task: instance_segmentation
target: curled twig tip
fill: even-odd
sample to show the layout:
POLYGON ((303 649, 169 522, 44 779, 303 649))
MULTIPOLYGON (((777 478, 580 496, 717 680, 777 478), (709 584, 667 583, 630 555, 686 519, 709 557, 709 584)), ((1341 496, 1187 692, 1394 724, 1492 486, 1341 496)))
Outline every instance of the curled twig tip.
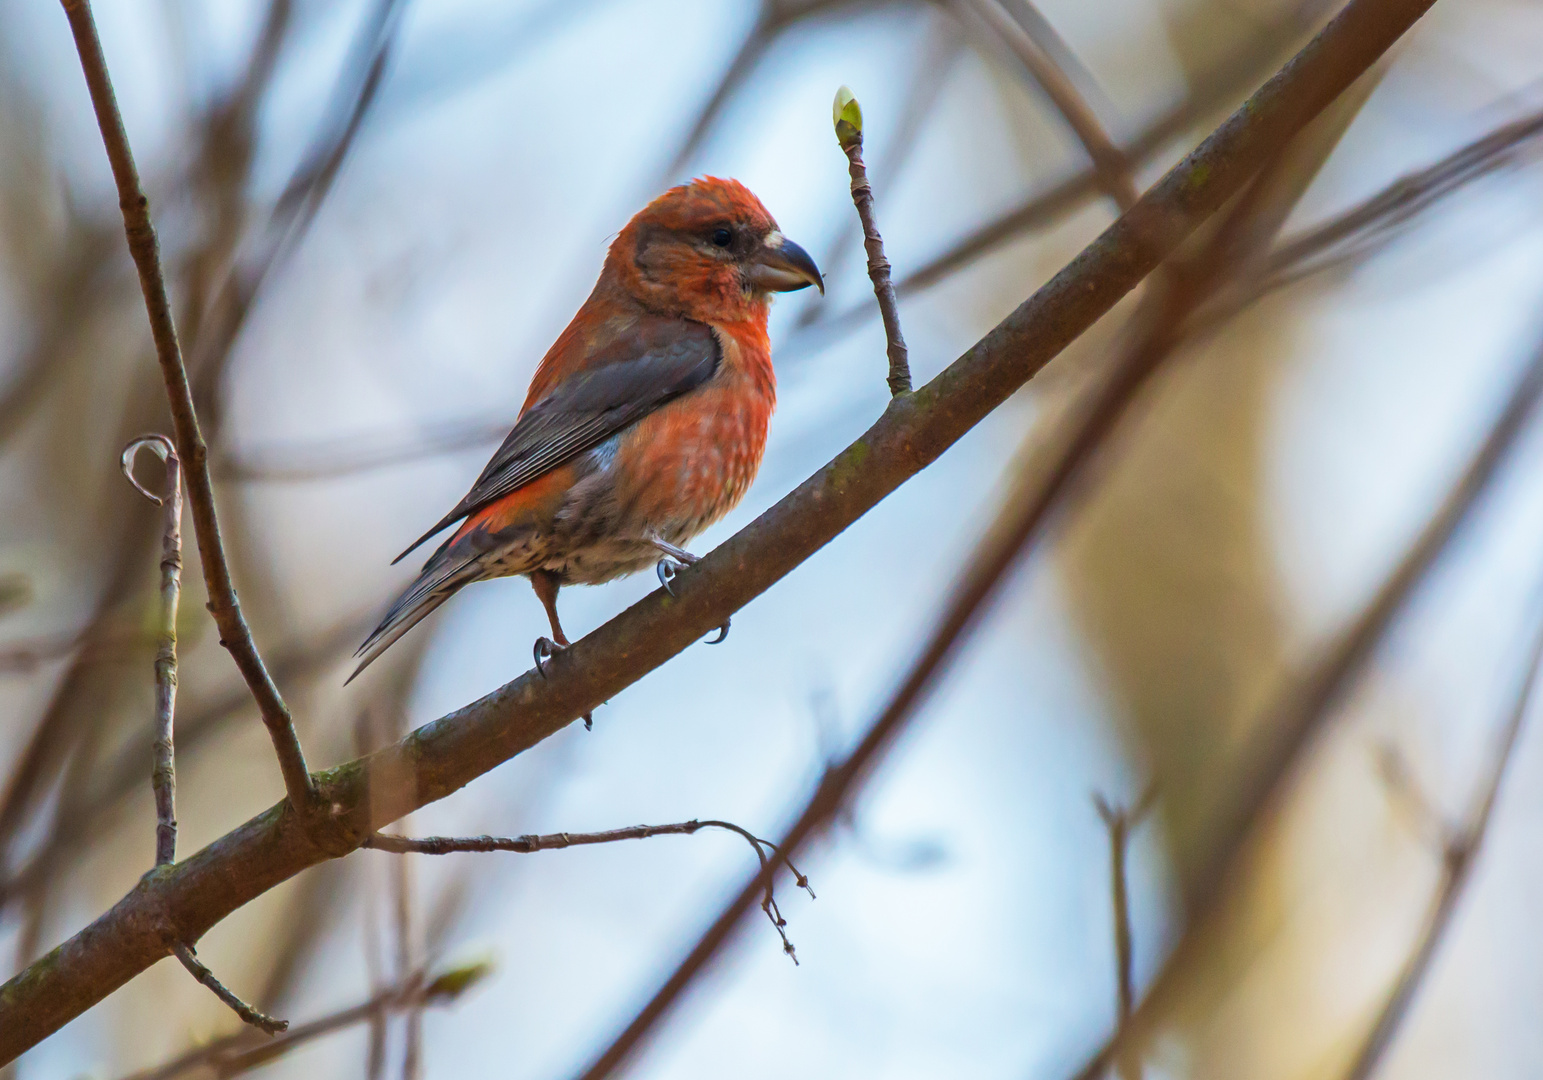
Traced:
POLYGON ((133 470, 135 460, 142 449, 149 448, 164 462, 178 461, 174 445, 167 436, 157 433, 150 433, 136 438, 127 445, 120 456, 120 467, 128 481, 144 496, 158 505, 162 505, 166 496, 154 494, 142 485, 135 476, 133 470))

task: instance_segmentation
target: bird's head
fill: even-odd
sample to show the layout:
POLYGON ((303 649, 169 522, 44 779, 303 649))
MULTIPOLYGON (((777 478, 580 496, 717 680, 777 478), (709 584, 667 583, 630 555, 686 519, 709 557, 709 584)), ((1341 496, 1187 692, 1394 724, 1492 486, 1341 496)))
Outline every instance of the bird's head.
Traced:
POLYGON ((666 191, 633 217, 613 242, 607 262, 607 272, 614 275, 628 293, 651 309, 709 322, 724 322, 765 316, 769 294, 816 286, 823 294, 823 282, 815 263, 803 248, 782 236, 777 224, 757 197, 736 180, 704 177, 666 191))

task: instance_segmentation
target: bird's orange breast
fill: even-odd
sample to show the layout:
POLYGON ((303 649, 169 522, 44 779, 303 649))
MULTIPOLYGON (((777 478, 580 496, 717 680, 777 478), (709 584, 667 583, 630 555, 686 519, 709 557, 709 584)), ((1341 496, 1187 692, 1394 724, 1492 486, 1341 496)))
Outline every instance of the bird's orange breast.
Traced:
POLYGON ((704 385, 642 419, 622 440, 616 461, 620 501, 632 511, 629 516, 652 523, 661 534, 672 533, 683 542, 734 508, 748 490, 762 461, 776 394, 765 327, 754 322, 714 327, 723 354, 718 373, 704 385))

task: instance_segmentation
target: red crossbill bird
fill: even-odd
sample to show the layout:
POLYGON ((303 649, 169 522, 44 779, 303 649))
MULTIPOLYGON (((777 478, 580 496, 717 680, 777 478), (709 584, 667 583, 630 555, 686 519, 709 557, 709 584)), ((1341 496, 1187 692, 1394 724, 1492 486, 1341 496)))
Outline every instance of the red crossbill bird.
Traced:
POLYGON ((396 561, 450 525, 460 523, 360 647, 354 677, 406 632, 469 582, 525 574, 545 608, 553 636, 535 642, 536 666, 568 643, 557 614, 556 597, 562 585, 603 583, 654 564, 665 587, 678 566, 696 561, 683 546, 739 503, 758 471, 776 396, 767 325, 770 294, 824 286, 813 259, 784 235, 759 199, 738 181, 706 177, 667 191, 639 212, 616 236, 592 293, 537 367, 517 422, 466 496, 396 561))

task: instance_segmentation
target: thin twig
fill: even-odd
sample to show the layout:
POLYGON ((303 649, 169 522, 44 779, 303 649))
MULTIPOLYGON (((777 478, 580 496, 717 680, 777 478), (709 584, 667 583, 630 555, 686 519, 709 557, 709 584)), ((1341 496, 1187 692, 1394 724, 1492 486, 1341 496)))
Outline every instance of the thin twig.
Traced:
POLYGON ((163 538, 161 562, 160 608, 157 630, 157 648, 154 666, 156 681, 156 712, 152 780, 157 816, 155 865, 160 866, 175 862, 177 827, 175 812, 174 718, 177 686, 177 621, 181 584, 182 557, 181 520, 182 509, 181 464, 171 440, 161 434, 143 436, 130 443, 121 454, 122 471, 137 490, 163 508, 163 538), (143 487, 133 475, 133 463, 139 451, 147 446, 163 459, 165 466, 166 494, 158 496, 143 487))
POLYGON ((775 862, 780 861, 793 874, 796 884, 814 898, 815 894, 807 877, 798 870, 777 844, 759 837, 735 823, 713 819, 693 820, 663 825, 641 825, 598 832, 580 833, 529 834, 514 838, 489 836, 409 838, 377 832, 366 838, 360 846, 399 854, 412 853, 432 855, 499 852, 525 853, 648 838, 664 835, 691 835, 704 828, 724 829, 738 834, 750 844, 761 864, 762 909, 782 940, 784 952, 797 964, 796 952, 785 932, 786 923, 773 896, 775 862), (767 851, 771 852, 773 859, 768 861, 767 851))
MULTIPOLYGON (((225 916, 303 869, 357 847, 362 837, 406 813, 445 797, 499 764, 523 752, 671 659, 789 573, 954 444, 1121 300, 1200 225, 1245 187, 1262 166, 1357 79, 1423 15, 1435 0, 1352 0, 1277 74, 1078 256, 959 359, 914 393, 894 400, 867 432, 788 495, 677 578, 673 598, 658 590, 572 645, 544 680, 530 671, 480 700, 422 727, 363 762, 346 763, 321 776, 331 814, 303 823, 281 803, 163 873, 141 882, 99 919, 0 987, 0 1061, 11 1060, 166 955, 164 926, 149 913, 168 913, 178 935, 192 941, 225 916), (368 789, 367 772, 395 762, 411 779, 378 801, 368 789)), ((757 877, 656 997, 646 1016, 606 1054, 613 1067, 664 1012, 762 892, 757 877)), ((790 854, 826 820, 831 808, 822 799, 779 845, 790 854)), ((850 764, 862 772, 888 740, 882 733, 850 764)))
POLYGON ((258 704, 276 752, 290 803, 296 810, 308 810, 317 796, 290 713, 260 656, 237 599, 220 532, 204 439, 200 430, 167 293, 155 230, 114 94, 89 0, 61 0, 72 32, 118 191, 128 244, 137 269, 172 415, 177 449, 186 470, 188 493, 211 610, 222 639, 258 704))
POLYGON ((888 384, 893 396, 911 393, 912 388, 907 349, 901 329, 895 292, 891 280, 891 270, 873 214, 873 197, 862 155, 863 123, 860 107, 849 89, 844 86, 838 90, 833 107, 833 121, 838 142, 849 161, 851 196, 862 226, 868 269, 884 325, 889 363, 888 384))
POLYGON ((288 1021, 271 1017, 250 1006, 221 983, 208 967, 199 961, 192 947, 183 943, 172 945, 172 952, 195 979, 208 988, 244 1022, 271 1035, 287 1030, 289 1026, 288 1021))
POLYGON ((1464 824, 1448 829, 1449 836, 1441 849, 1441 877, 1417 941, 1345 1076, 1345 1080, 1371 1080, 1414 1001, 1456 911, 1489 828, 1504 778, 1512 761, 1543 672, 1543 623, 1537 628, 1508 717, 1464 824))

